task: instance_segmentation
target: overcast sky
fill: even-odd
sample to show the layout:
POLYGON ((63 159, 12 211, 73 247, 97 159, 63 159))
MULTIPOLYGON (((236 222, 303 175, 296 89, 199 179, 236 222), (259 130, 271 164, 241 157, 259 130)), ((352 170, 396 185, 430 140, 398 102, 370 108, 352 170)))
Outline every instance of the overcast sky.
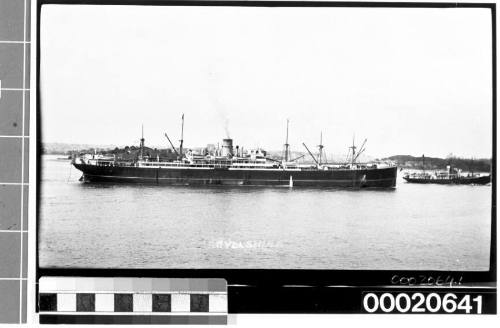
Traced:
POLYGON ((367 154, 377 157, 399 154, 439 156, 491 157, 492 92, 491 73, 491 17, 488 9, 287 8, 175 7, 43 5, 41 20, 41 86, 43 142, 58 142, 125 145, 139 143, 141 124, 145 127, 146 145, 168 146, 163 132, 168 132, 173 141, 179 139, 181 114, 185 113, 185 146, 201 146, 219 141, 226 136, 226 126, 235 143, 249 148, 256 146, 277 150, 282 149, 285 137, 286 118, 290 118, 290 143, 293 150, 303 150, 302 143, 317 146, 321 130, 327 153, 345 154, 354 134, 358 143, 367 138, 367 154))

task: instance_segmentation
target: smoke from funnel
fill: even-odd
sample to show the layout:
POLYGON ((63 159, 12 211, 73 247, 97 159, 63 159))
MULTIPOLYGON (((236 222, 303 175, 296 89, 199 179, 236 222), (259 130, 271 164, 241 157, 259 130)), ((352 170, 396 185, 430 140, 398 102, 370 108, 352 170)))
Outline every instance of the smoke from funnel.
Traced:
POLYGON ((226 118, 224 121, 224 127, 226 135, 226 138, 230 139, 231 137, 230 138, 229 125, 229 119, 226 118))
POLYGON ((223 125, 223 126, 225 133, 225 137, 229 139, 232 137, 230 137, 229 124, 229 118, 224 104, 222 103, 217 99, 213 99, 213 105, 223 125))
POLYGON ((224 77, 220 75, 217 71, 213 68, 209 70, 209 95, 212 105, 220 119, 224 129, 226 138, 230 140, 229 122, 229 118, 224 101, 221 101, 221 93, 219 88, 224 77))

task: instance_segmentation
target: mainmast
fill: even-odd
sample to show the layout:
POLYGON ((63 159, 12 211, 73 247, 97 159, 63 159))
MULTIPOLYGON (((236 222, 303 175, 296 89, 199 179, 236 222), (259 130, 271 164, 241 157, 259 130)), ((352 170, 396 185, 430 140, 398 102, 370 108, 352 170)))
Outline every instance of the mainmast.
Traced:
POLYGON ((285 162, 288 162, 289 160, 289 145, 288 141, 289 129, 289 119, 287 119, 286 137, 286 140, 284 146, 285 150, 284 148, 285 155, 284 153, 285 162))
POLYGON ((183 154, 183 136, 184 120, 184 112, 182 115, 181 136, 180 143, 180 145, 179 154, 180 152, 180 160, 182 160, 183 154))

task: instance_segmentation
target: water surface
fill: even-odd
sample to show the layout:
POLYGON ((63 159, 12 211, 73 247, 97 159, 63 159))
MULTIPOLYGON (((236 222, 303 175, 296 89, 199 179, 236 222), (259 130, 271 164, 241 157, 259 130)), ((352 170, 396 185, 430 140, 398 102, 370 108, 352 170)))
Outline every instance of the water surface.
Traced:
POLYGON ((399 176, 396 190, 351 190, 273 187, 198 187, 95 184, 83 184, 77 180, 82 175, 66 161, 56 160, 54 156, 43 156, 42 162, 39 253, 40 267, 145 268, 218 268, 343 269, 488 270, 491 215, 491 186, 422 185, 405 183, 399 176))

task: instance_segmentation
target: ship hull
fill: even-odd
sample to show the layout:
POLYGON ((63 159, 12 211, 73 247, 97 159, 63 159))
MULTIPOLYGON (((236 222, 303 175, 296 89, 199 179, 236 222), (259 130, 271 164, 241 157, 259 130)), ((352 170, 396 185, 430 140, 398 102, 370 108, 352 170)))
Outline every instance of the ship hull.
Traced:
POLYGON ((403 177, 406 181, 410 183, 429 184, 458 184, 462 185, 467 184, 477 184, 481 185, 488 184, 491 180, 490 174, 487 176, 475 177, 471 178, 465 177, 461 178, 449 179, 425 179, 419 178, 403 177))
POLYGON ((83 172, 82 180, 86 182, 138 183, 145 184, 170 185, 220 185, 243 186, 291 186, 295 187, 308 186, 352 188, 392 188, 396 187, 397 167, 371 169, 343 170, 308 170, 300 171, 273 169, 227 169, 201 168, 197 169, 179 168, 158 168, 114 166, 100 166, 74 163, 74 167, 83 172))

